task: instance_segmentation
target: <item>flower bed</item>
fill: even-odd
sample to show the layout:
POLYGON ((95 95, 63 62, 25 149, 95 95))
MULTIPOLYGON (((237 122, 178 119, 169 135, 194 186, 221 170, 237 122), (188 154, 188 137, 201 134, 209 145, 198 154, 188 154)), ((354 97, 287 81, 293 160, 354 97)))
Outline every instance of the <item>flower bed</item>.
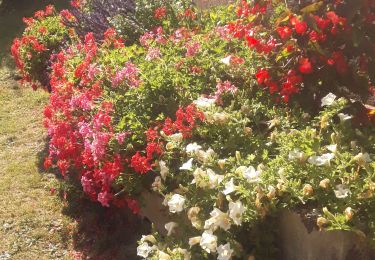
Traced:
POLYGON ((87 21, 100 17, 101 9, 94 8, 96 1, 85 3, 73 1, 74 11, 63 10, 59 15, 46 10, 37 21, 29 22, 23 38, 14 42, 12 52, 25 79, 51 88, 50 102, 45 109, 45 123, 50 139, 49 155, 45 161, 45 168, 56 167, 66 181, 78 180, 89 197, 105 206, 128 207, 136 213, 140 211, 139 194, 152 190, 164 199, 163 203, 170 211, 170 221, 165 225, 167 236, 158 231, 141 239, 138 254, 145 258, 154 259, 219 258, 254 256, 264 259, 274 257, 275 216, 285 209, 294 210, 305 209, 318 229, 355 230, 373 240, 375 220, 372 216, 374 184, 374 109, 361 103, 374 95, 374 16, 374 3, 368 0, 354 6, 336 1, 319 2, 314 4, 272 3, 268 1, 240 2, 236 5, 201 11, 183 1, 151 2, 143 9, 139 8, 144 1, 135 1, 138 7, 122 13, 115 13, 113 19, 103 22, 99 29, 105 28, 103 35, 95 31, 82 35, 90 26, 87 21), (64 44, 58 44, 38 34, 45 25, 46 32, 66 40, 64 44), (138 23, 132 34, 129 30, 129 18, 138 23), (47 83, 40 78, 41 68, 49 73, 47 83), (152 12, 150 19, 140 19, 143 12, 152 12), (26 40, 35 34, 36 40, 26 40), (84 20, 85 14, 92 18, 84 20))

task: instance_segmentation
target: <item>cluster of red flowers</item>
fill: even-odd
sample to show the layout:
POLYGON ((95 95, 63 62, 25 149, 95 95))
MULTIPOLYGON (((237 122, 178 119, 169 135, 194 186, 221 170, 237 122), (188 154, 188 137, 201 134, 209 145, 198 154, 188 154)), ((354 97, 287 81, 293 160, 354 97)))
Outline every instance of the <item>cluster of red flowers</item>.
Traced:
MULTIPOLYGON (((318 76, 314 78, 308 75, 312 74, 323 75, 322 71, 333 67, 338 74, 338 78, 347 75, 350 69, 349 58, 351 58, 362 73, 367 70, 367 60, 364 54, 359 57, 348 57, 353 55, 353 51, 344 49, 351 44, 345 44, 341 39, 351 35, 352 29, 345 17, 341 17, 333 10, 320 14, 306 14, 302 15, 290 14, 285 17, 280 17, 275 27, 267 22, 267 18, 263 24, 264 17, 269 17, 268 11, 272 11, 272 3, 255 1, 251 4, 243 0, 237 8, 237 15, 239 19, 226 25, 226 31, 234 37, 243 40, 250 48, 260 55, 266 55, 271 63, 272 70, 262 68, 255 74, 258 84, 268 87, 270 93, 282 98, 285 102, 289 102, 291 96, 301 90, 305 83, 314 79, 318 82, 325 81, 318 76)), ((336 7, 342 3, 335 3, 336 7)))

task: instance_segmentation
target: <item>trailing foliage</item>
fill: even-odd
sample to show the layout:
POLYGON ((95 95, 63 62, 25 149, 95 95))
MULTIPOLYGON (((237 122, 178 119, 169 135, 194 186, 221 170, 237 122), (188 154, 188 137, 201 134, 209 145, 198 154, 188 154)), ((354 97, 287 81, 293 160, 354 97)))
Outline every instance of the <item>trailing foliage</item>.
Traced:
MULTIPOLYGON (((167 235, 155 234, 143 237, 137 253, 144 258, 163 259, 212 258, 225 259, 255 255, 263 259, 273 257, 272 232, 267 236, 262 235, 258 225, 268 223, 284 209, 296 210, 301 206, 316 214, 316 228, 325 229, 359 230, 373 240, 375 218, 369 213, 373 207, 375 114, 373 107, 360 103, 373 95, 374 73, 374 1, 364 1, 355 6, 337 1, 323 1, 312 4, 291 4, 287 1, 242 1, 235 5, 203 11, 197 10, 188 3, 138 0, 133 3, 126 1, 107 2, 94 0, 87 2, 73 1, 73 12, 62 11, 66 25, 58 27, 66 34, 71 30, 66 44, 39 49, 51 62, 48 68, 52 94, 43 114, 50 139, 49 155, 45 161, 45 168, 56 167, 65 179, 80 180, 84 193, 105 207, 126 205, 136 213, 140 211, 137 199, 142 192, 151 189, 162 197, 169 210, 171 222, 166 225, 167 235)), ((28 57, 17 39, 14 45, 14 55, 21 70, 40 82, 40 70, 25 70, 24 64, 47 64, 28 57)), ((52 19, 62 19, 48 16, 32 24, 33 28, 52 19)), ((50 38, 38 38, 38 45, 50 46, 50 38)), ((25 33, 38 34, 39 29, 28 29, 25 33)))

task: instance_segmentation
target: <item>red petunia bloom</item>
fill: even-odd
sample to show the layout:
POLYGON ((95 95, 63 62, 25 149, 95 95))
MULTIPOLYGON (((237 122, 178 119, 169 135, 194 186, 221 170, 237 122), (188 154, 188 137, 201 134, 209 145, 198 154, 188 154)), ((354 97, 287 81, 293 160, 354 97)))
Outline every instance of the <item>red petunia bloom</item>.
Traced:
POLYGON ((259 70, 255 75, 255 76, 257 80, 258 84, 262 84, 267 82, 270 78, 269 72, 265 69, 264 70, 263 68, 259 70))
POLYGON ((292 31, 290 27, 286 26, 281 26, 283 27, 278 27, 276 30, 279 35, 281 39, 286 39, 290 37, 292 33, 292 31))
POLYGON ((297 33, 301 35, 304 35, 306 33, 308 26, 307 28, 307 23, 304 21, 300 22, 298 21, 295 25, 296 34, 297 33))
POLYGON ((141 155, 139 151, 134 155, 132 156, 131 161, 131 167, 137 172, 141 174, 144 174, 151 170, 151 165, 148 158, 144 156, 141 155))
POLYGON ((159 20, 163 19, 166 15, 167 10, 166 7, 161 7, 157 8, 154 12, 154 17, 155 19, 159 19, 159 20))
POLYGON ((311 74, 313 71, 312 65, 308 58, 303 58, 301 59, 300 59, 299 63, 300 63, 299 67, 299 71, 303 74, 311 74))

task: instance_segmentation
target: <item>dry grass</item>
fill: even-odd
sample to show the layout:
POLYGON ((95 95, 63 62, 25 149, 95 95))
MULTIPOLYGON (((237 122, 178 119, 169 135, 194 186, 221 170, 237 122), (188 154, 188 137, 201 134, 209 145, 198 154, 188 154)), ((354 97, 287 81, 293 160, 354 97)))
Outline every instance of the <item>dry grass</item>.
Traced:
POLYGON ((3 69, 0 73, 0 259, 70 259, 69 253, 72 249, 72 236, 68 234, 74 224, 73 220, 61 213, 63 202, 56 196, 52 195, 50 189, 58 186, 58 182, 53 175, 41 172, 39 168, 41 153, 45 147, 45 131, 42 124, 42 109, 47 100, 47 94, 43 91, 33 91, 28 88, 21 87, 9 77, 10 72, 3 69))

